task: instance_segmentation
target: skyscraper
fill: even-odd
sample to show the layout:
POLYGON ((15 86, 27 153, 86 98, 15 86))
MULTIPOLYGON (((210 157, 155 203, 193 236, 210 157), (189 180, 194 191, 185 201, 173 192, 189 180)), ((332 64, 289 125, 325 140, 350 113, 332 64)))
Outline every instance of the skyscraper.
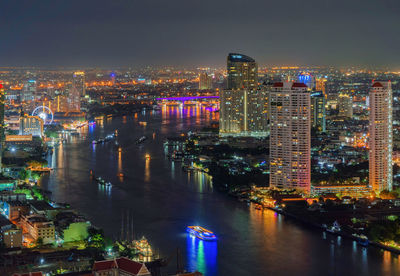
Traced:
POLYGON ((202 90, 207 90, 212 89, 212 77, 207 74, 206 72, 203 72, 199 74, 199 89, 202 90))
POLYGON ((25 82, 23 89, 23 92, 21 96, 21 101, 26 101, 24 102, 31 101, 35 98, 34 97, 35 93, 36 95, 37 85, 35 80, 27 80, 29 81, 25 82))
POLYGON ((381 81, 377 82, 374 82, 369 93, 370 99, 369 131, 370 135, 369 140, 369 182, 375 192, 379 192, 383 190, 392 190, 393 175, 392 168, 392 150, 393 146, 392 113, 392 93, 391 82, 386 82, 381 81))
POLYGON ((67 101, 68 111, 71 112, 79 112, 80 110, 80 93, 74 85, 73 85, 69 87, 67 91, 67 96, 68 94, 67 101))
POLYGON ((265 105, 264 102, 266 97, 264 91, 258 89, 258 82, 257 65, 254 59, 244 55, 231 53, 227 59, 227 88, 220 93, 220 135, 262 136, 266 134, 267 125, 264 110, 265 105))
POLYGON ((291 188, 303 191, 307 193, 310 191, 311 130, 310 109, 310 94, 306 85, 303 83, 280 82, 273 85, 270 94, 270 134, 270 186, 280 188, 291 188))
POLYGON ((73 85, 77 90, 79 92, 80 96, 85 96, 86 94, 85 76, 85 73, 82 71, 76 71, 78 72, 74 72, 73 77, 73 85))
POLYGON ((338 99, 339 112, 339 116, 349 118, 351 119, 353 116, 352 97, 348 94, 343 92, 339 94, 338 99))
POLYGON ((326 102, 325 97, 322 91, 316 91, 318 92, 313 92, 311 95, 311 121, 312 127, 316 129, 319 132, 326 132, 326 113, 325 106, 326 102))

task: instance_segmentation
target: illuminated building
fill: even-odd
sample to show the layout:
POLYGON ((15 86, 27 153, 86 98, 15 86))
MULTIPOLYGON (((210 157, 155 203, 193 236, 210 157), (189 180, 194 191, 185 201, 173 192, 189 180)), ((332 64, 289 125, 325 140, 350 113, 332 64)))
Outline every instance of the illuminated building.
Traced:
POLYGON ((67 101, 67 110, 65 111, 72 112, 79 112, 80 110, 80 91, 73 85, 69 87, 67 91, 67 95, 68 95, 66 99, 67 101))
POLYGON ((349 196, 353 198, 365 198, 370 196, 371 194, 371 188, 366 186, 367 185, 360 184, 356 184, 358 185, 312 185, 311 188, 311 195, 315 196, 328 195, 335 195, 340 194, 340 196, 349 196))
POLYGON ((326 103, 324 95, 322 92, 313 92, 315 93, 311 93, 311 121, 312 127, 316 129, 319 132, 326 132, 326 114, 325 105, 326 103))
POLYGON ((21 97, 21 101, 32 101, 34 98, 35 93, 36 95, 37 85, 35 80, 34 80, 28 80, 24 85, 21 97))
POLYGON ((392 93, 391 82, 381 82, 374 82, 369 94, 370 98, 369 132, 370 133, 369 146, 369 182, 374 191, 379 192, 383 190, 392 190, 393 175, 392 168, 393 133, 392 124, 392 93))
POLYGON ((266 135, 267 125, 264 111, 265 91, 258 89, 258 84, 257 65, 254 59, 244 55, 230 53, 227 59, 227 89, 220 92, 220 134, 224 136, 262 136, 266 135))
POLYGON ((323 94, 325 98, 327 98, 326 85, 327 79, 325 78, 317 78, 315 82, 316 85, 315 88, 316 91, 322 91, 323 94))
POLYGON ((86 74, 82 71, 77 71, 79 72, 74 72, 73 77, 73 85, 78 91, 80 95, 81 96, 85 96, 86 94, 85 75, 86 74))
POLYGON ((15 225, 9 220, 7 218, 0 214, 0 242, 2 243, 8 248, 22 247, 22 233, 21 229, 17 229, 15 225))
POLYGON ((53 243, 55 240, 55 227, 53 222, 40 215, 32 215, 28 216, 22 216, 22 219, 20 221, 22 227, 24 231, 23 232, 28 234, 32 240, 32 241, 36 241, 41 238, 44 244, 53 243))
POLYGON ((25 115, 21 117, 20 116, 20 120, 19 135, 27 135, 31 134, 34 136, 38 136, 42 137, 43 133, 44 121, 40 118, 37 116, 33 116, 25 115))
POLYGON ((275 83, 271 89, 269 100, 270 106, 270 187, 285 188, 292 188, 303 191, 307 193, 310 191, 310 170, 311 148, 311 129, 310 106, 310 94, 305 84, 301 83, 282 82, 280 83, 275 83))
POLYGON ((340 93, 338 99, 339 112, 339 116, 347 118, 352 118, 353 116, 353 108, 352 106, 353 104, 351 96, 345 93, 340 93))
POLYGON ((315 87, 314 78, 310 73, 304 72, 298 76, 298 82, 301 83, 305 84, 309 90, 313 90, 315 87))
POLYGON ((207 90, 212 89, 212 77, 210 76, 205 72, 201 73, 200 72, 199 79, 199 89, 202 90, 207 90))

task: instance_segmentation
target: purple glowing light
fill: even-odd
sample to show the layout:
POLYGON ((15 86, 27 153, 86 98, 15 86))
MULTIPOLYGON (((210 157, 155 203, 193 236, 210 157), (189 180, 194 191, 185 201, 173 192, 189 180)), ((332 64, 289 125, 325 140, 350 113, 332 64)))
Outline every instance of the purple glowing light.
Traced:
POLYGON ((157 101, 167 100, 180 101, 184 101, 200 99, 210 99, 214 98, 217 99, 220 97, 218 96, 194 96, 190 97, 172 97, 160 98, 156 98, 157 101))

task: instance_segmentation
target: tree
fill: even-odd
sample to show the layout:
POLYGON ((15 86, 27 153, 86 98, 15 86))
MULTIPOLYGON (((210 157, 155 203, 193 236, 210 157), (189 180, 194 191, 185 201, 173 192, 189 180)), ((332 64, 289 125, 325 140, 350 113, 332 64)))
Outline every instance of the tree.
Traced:
POLYGON ((19 179, 20 179, 25 181, 30 178, 31 172, 30 170, 22 169, 19 173, 19 179))

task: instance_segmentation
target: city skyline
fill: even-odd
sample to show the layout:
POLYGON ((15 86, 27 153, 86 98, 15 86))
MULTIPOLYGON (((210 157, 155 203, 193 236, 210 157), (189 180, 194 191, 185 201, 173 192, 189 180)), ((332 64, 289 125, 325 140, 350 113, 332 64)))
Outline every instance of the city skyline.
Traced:
POLYGON ((256 0, 250 2, 236 1, 202 1, 198 3, 153 1, 149 2, 125 1, 52 1, 44 0, 39 3, 6 1, 0 4, 1 31, 0 36, 4 42, 0 46, 0 59, 3 66, 75 66, 79 67, 100 66, 110 66, 176 65, 185 66, 193 64, 223 67, 224 60, 219 58, 229 52, 241 52, 249 54, 261 65, 332 65, 341 66, 352 65, 387 66, 397 68, 400 60, 397 54, 398 34, 396 27, 400 20, 397 15, 400 5, 397 1, 386 1, 382 3, 378 1, 313 1, 306 3, 290 0, 272 3, 256 0), (249 20, 244 23, 238 20, 238 15, 249 20))

